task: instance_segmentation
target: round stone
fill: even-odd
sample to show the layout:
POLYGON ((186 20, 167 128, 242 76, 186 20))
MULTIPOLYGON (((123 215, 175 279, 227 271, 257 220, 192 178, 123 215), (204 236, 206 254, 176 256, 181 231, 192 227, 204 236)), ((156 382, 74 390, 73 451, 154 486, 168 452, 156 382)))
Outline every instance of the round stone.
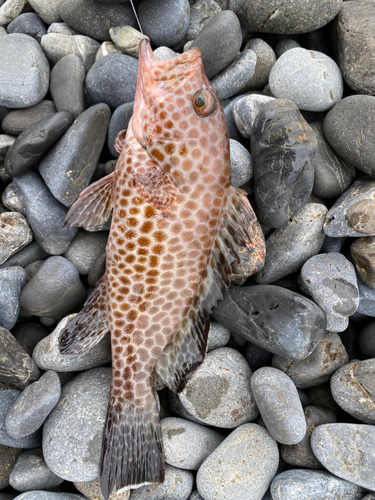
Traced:
POLYGON ((59 493, 47 491, 29 491, 18 495, 18 500, 87 500, 84 496, 78 494, 68 493, 59 493))
POLYGON ((46 30, 45 26, 40 18, 36 13, 32 12, 29 12, 18 15, 7 27, 8 33, 22 33, 33 37, 39 44, 42 37, 46 34, 46 30))
MULTIPOLYGON (((46 34, 55 33, 67 35, 79 35, 79 31, 76 30, 72 28, 67 24, 63 22, 53 22, 49 27, 46 34)), ((66 0, 62 0, 63 3, 66 0)), ((55 1, 59 1, 61 0, 57 0, 55 1)))
MULTIPOLYGON (((0 444, 0 486, 1 490, 2 490, 9 485, 9 478, 10 474, 14 467, 16 461, 18 457, 22 450, 18 448, 11 447, 0 444)), ((8 494, 0 492, 0 500, 13 500, 16 495, 14 494, 8 494)))
POLYGON ((274 51, 269 44, 260 38, 251 38, 244 47, 244 50, 249 49, 255 52, 256 56, 256 63, 255 70, 251 78, 247 82, 243 90, 247 91, 257 89, 263 89, 268 83, 270 72, 276 60, 276 56, 274 51))
POLYGON ((352 257, 358 274, 361 280, 367 285, 375 289, 375 237, 364 237, 362 238, 358 238, 351 244, 350 251, 352 257))
POLYGON ((29 3, 33 9, 40 17, 45 23, 49 25, 57 22, 62 21, 59 12, 59 6, 66 0, 30 0, 29 3))
POLYGON ((0 26, 4 26, 8 25, 12 21, 21 13, 26 4, 26 0, 9 0, 5 2, 1 2, 2 4, 0 8, 0 26))
POLYGON ((101 44, 101 45, 95 56, 95 62, 99 60, 102 57, 112 54, 121 54, 122 52, 116 45, 111 42, 107 41, 106 41, 101 44))
MULTIPOLYGON (((74 486, 88 499, 93 500, 105 500, 102 494, 101 490, 100 481, 99 477, 96 479, 91 481, 85 482, 74 482, 74 486)), ((107 500, 128 500, 132 490, 128 490, 120 493, 113 491, 107 500)))
POLYGON ((190 19, 188 29, 184 39, 185 43, 186 42, 196 39, 195 38, 201 30, 214 15, 222 11, 221 7, 213 0, 196 0, 194 3, 190 2, 190 19))
POLYGON ((275 45, 275 54, 277 58, 278 58, 288 50, 295 48, 301 47, 299 43, 295 40, 291 38, 282 38, 277 41, 275 45))
POLYGON ((131 500, 188 500, 193 487, 193 476, 191 472, 173 467, 169 465, 165 465, 165 478, 163 483, 159 484, 142 486, 142 487, 132 490, 131 496, 131 500))
POLYGON ((105 250, 108 237, 108 232, 97 232, 93 233, 80 229, 66 252, 64 253, 64 257, 73 263, 76 268, 81 275, 88 275, 91 268, 98 256, 102 254, 105 250))
POLYGON ((43 36, 41 42, 41 46, 48 59, 52 64, 56 64, 61 59, 67 55, 72 54, 76 54, 82 59, 85 71, 88 71, 95 61, 95 57, 100 45, 95 39, 82 35, 74 35, 58 33, 47 33, 47 35, 43 36))
POLYGON ((39 323, 18 323, 12 330, 12 334, 16 339, 21 346, 27 350, 33 351, 38 342, 48 334, 47 330, 39 323))
POLYGON ((16 136, 23 132, 26 129, 43 120, 52 116, 57 111, 53 102, 48 100, 44 100, 39 103, 29 108, 11 110, 6 116, 2 122, 1 126, 4 132, 11 135, 16 136))
POLYGON ((0 326, 9 330, 12 329, 16 322, 20 311, 20 298, 21 292, 28 280, 25 270, 19 267, 11 266, 0 270, 0 326))
POLYGON ((211 351, 220 347, 224 347, 228 343, 230 338, 230 334, 229 330, 215 321, 211 319, 210 326, 208 335, 207 346, 207 352, 211 351))
POLYGON ((264 104, 274 99, 274 98, 262 95, 255 94, 251 94, 244 97, 239 96, 236 101, 233 101, 233 118, 237 128, 243 137, 248 139, 251 137, 254 123, 256 117, 264 104))
POLYGON ((253 170, 252 165, 251 156, 249 152, 242 144, 237 141, 230 139, 230 150, 231 172, 231 182, 233 186, 239 187, 243 185, 251 179, 253 174, 253 170))
POLYGON ((0 267, 0 269, 7 267, 16 266, 24 268, 30 264, 38 260, 42 260, 48 257, 50 255, 44 251, 36 240, 34 240, 29 244, 21 250, 6 260, 0 267))
POLYGON ((139 44, 141 40, 145 39, 149 40, 149 38, 145 35, 136 29, 130 26, 116 26, 109 29, 109 34, 116 47, 118 47, 122 53, 126 54, 130 56, 138 58, 139 50, 139 44))

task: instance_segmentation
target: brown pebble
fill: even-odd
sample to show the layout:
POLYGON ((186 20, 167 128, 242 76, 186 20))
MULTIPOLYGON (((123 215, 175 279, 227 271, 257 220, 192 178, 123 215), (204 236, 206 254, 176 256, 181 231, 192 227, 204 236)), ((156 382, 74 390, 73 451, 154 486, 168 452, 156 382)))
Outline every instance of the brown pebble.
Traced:
POLYGON ((375 288, 375 236, 370 237, 364 237, 356 239, 351 245, 350 250, 356 269, 361 280, 368 286, 375 288))

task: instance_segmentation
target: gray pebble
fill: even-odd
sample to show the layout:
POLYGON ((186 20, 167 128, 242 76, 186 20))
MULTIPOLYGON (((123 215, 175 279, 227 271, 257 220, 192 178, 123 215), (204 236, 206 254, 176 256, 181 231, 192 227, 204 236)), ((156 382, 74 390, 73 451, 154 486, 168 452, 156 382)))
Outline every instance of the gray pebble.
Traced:
POLYGON ((278 40, 276 44, 275 45, 275 54, 277 58, 278 58, 288 50, 295 48, 301 47, 299 43, 294 39, 290 38, 283 38, 279 40, 278 40))
POLYGON ((267 429, 273 438, 277 441, 284 444, 295 444, 301 441, 306 433, 306 422, 302 407, 297 390, 291 379, 286 374, 281 371, 271 367, 263 367, 255 371, 251 381, 251 387, 259 410, 267 429))
POLYGON ((230 150, 231 172, 231 182, 233 186, 239 187, 243 185, 251 179, 253 174, 253 169, 252 165, 251 156, 248 150, 240 143, 234 139, 230 139, 230 150))
POLYGON ((218 13, 222 10, 218 3, 213 0, 197 0, 190 5, 190 17, 189 24, 184 40, 185 42, 193 40, 198 34, 205 25, 214 15, 218 13))
POLYGON ((103 254, 105 250, 108 237, 108 232, 88 232, 82 229, 79 229, 77 234, 68 249, 64 254, 64 257, 73 263, 76 268, 81 275, 88 275, 91 268, 98 256, 103 254))
POLYGON ((366 284, 361 281, 359 277, 357 277, 357 282, 359 293, 359 304, 357 310, 357 312, 367 316, 375 317, 375 289, 366 285, 366 284))
POLYGON ((66 493, 58 493, 47 491, 29 491, 21 494, 14 498, 14 500, 86 500, 84 496, 78 494, 66 493))
POLYGON ((158 46, 153 52, 155 61, 169 60, 177 56, 178 54, 168 47, 164 46, 158 46))
POLYGON ((22 33, 28 35, 32 37, 40 44, 41 37, 46 34, 46 29, 44 24, 40 18, 36 13, 32 12, 28 12, 18 15, 7 27, 8 33, 22 33))
POLYGON ((5 426, 5 419, 8 412, 19 395, 21 393, 17 390, 5 390, 0 392, 0 444, 17 448, 21 448, 23 449, 34 448, 41 445, 41 431, 36 431, 36 432, 25 437, 20 438, 16 439, 11 437, 7 432, 5 426))
MULTIPOLYGON (((257 369, 270 363, 272 357, 272 353, 250 342, 246 342, 245 358, 253 371, 257 369)), ((232 336, 233 338, 233 333, 232 336)))
POLYGON ((54 33, 66 35, 78 35, 81 33, 80 32, 72 28, 67 24, 63 22, 54 22, 48 27, 47 34, 54 33))
POLYGON ((40 102, 44 97, 48 90, 50 71, 49 65, 47 60, 37 41, 28 35, 16 33, 10 34, 2 38, 2 49, 0 53, 0 68, 4 68, 0 71, 1 88, 0 86, 0 104, 12 108, 23 108, 32 106, 40 102), (7 68, 12 68, 10 74, 7 68))
POLYGON ((303 266, 301 270, 301 278, 304 285, 314 300, 323 310, 326 314, 327 322, 327 330, 334 332, 340 332, 345 330, 348 325, 348 317, 352 315, 357 309, 359 302, 359 295, 357 281, 354 266, 341 254, 333 251, 332 253, 322 254, 311 257, 303 266))
POLYGON ((16 339, 21 346, 22 347, 28 349, 32 352, 38 342, 44 338, 48 334, 46 329, 39 323, 18 323, 12 330, 12 334, 16 339))
POLYGON ((7 431, 11 437, 18 438, 24 437, 34 432, 41 427, 48 415, 56 405, 59 399, 61 392, 60 380, 56 373, 52 371, 47 371, 40 379, 27 387, 20 395, 9 411, 6 417, 5 423, 7 431))
POLYGON ((129 102, 121 105, 113 112, 109 125, 108 130, 108 147, 111 154, 114 158, 118 158, 119 154, 114 147, 115 143, 118 133, 123 130, 127 129, 130 119, 133 113, 133 102, 129 102))
POLYGON ((296 271, 310 258, 319 252, 323 243, 325 236, 323 229, 327 209, 324 205, 315 203, 308 203, 299 210, 296 215, 292 218, 283 226, 274 230, 266 241, 266 257, 264 267, 252 277, 257 284, 266 284, 271 283, 296 271))
POLYGON ((130 500, 188 500, 193 486, 193 476, 191 472, 173 467, 169 465, 166 465, 165 470, 165 476, 164 483, 152 485, 143 486, 137 489, 133 489, 131 492, 130 500))
POLYGON ((81 57, 85 70, 88 71, 93 64, 95 59, 95 56, 100 46, 98 42, 92 38, 82 35, 68 35, 57 33, 50 33, 42 37, 41 42, 41 46, 48 59, 52 64, 56 64, 61 59, 65 56, 71 54, 75 54, 81 57))
POLYGON ((245 97, 240 98, 233 104, 233 118, 236 125, 242 136, 248 139, 252 134, 254 122, 262 106, 275 98, 256 94, 252 94, 245 97))
POLYGON ((246 82, 245 90, 261 89, 268 84, 269 76, 271 70, 276 60, 276 56, 274 51, 262 38, 252 38, 245 45, 244 49, 250 49, 254 51, 257 57, 255 70, 253 75, 247 83, 246 82))
POLYGON ((211 319, 210 326, 208 335, 207 346, 207 352, 211 351, 220 347, 224 347, 228 343, 230 338, 230 334, 229 330, 215 321, 211 319))
POLYGON ((77 314, 72 314, 60 321, 53 332, 39 342, 35 348, 33 353, 33 357, 37 365, 44 370, 54 370, 58 372, 66 372, 86 370, 100 366, 110 362, 111 358, 110 336, 108 334, 96 345, 84 354, 70 355, 61 355, 59 348, 60 334, 70 320, 74 318, 77 314))
POLYGON ((6 26, 18 16, 21 14, 22 10, 25 6, 27 0, 7 0, 0 8, 0 26, 6 26))
POLYGON ((106 252, 103 252, 103 253, 99 255, 93 263, 90 269, 88 276, 88 284, 91 286, 95 286, 98 280, 102 277, 105 272, 106 268, 106 252))
POLYGON ((371 358, 375 358, 375 321, 371 321, 371 322, 367 324, 362 328, 361 328, 357 337, 357 341, 362 357, 366 359, 371 358))
POLYGON ((18 212, 23 215, 26 215, 23 198, 19 192, 15 187, 13 183, 9 183, 6 187, 3 193, 2 198, 2 202, 4 206, 9 210, 13 212, 18 212))
POLYGON ((4 263, 9 258, 27 245, 32 241, 33 237, 30 227, 26 218, 18 212, 5 212, 0 215, 0 264, 4 263))
POLYGON ((18 135, 28 128, 42 120, 51 117, 57 111, 53 102, 48 100, 42 100, 41 102, 31 107, 23 109, 15 109, 10 111, 3 120, 1 126, 5 133, 13 135, 18 135))
POLYGON ((1 491, 2 490, 9 485, 9 478, 10 474, 14 467, 16 461, 19 455, 23 451, 19 448, 11 447, 0 444, 0 496, 0 500, 12 500, 16 495, 9 495, 9 496, 1 491))
POLYGON ((265 429, 256 424, 244 424, 233 431, 203 463, 197 474, 197 488, 204 500, 225 500, 229 499, 244 500, 261 500, 277 470, 279 459, 277 444, 265 429))
POLYGON ((234 105, 241 97, 240 95, 229 102, 224 108, 224 113, 228 128, 229 135, 230 139, 233 139, 238 141, 242 141, 242 136, 237 127, 234 120, 233 115, 233 109, 234 105))
POLYGON ((306 358, 298 361, 288 359, 278 356, 274 356, 272 362, 272 366, 286 373, 292 380, 297 388, 303 389, 324 383, 329 380, 332 374, 348 362, 349 357, 339 335, 333 332, 326 332, 314 351, 306 358))
POLYGON ((61 18, 59 12, 59 6, 66 0, 30 0, 29 3, 35 11, 44 22, 49 25, 53 23, 61 21, 61 18))
POLYGON ((344 423, 321 424, 313 431, 311 439, 311 445, 313 452, 317 458, 328 471, 337 476, 350 482, 371 490, 375 490, 375 477, 373 472, 375 469, 375 457, 374 453, 375 441, 375 427, 367 425, 344 423), (360 460, 353 459, 353 457, 360 457, 360 460))
POLYGON ((33 490, 46 490, 52 488, 61 484, 64 480, 53 473, 47 466, 44 460, 41 448, 24 451, 18 458, 15 466, 10 475, 9 481, 11 486, 18 491, 23 492, 33 490))
POLYGON ((38 260, 42 260, 48 257, 50 255, 44 251, 37 241, 34 240, 28 245, 5 261, 0 267, 0 269, 7 267, 16 266, 24 268, 30 264, 38 260))
MULTIPOLYGON (((204 500, 198 492, 199 491, 193 491, 189 497, 189 499, 187 500, 204 500)), ((1 497, 0 499, 1 500, 1 497)))
POLYGON ((237 351, 231 348, 222 347, 208 353, 205 360, 193 374, 182 392, 178 396, 185 409, 201 423, 223 428, 234 428, 246 422, 250 422, 256 418, 258 413, 250 387, 251 370, 243 356, 237 351))
POLYGON ((138 58, 139 46, 140 41, 144 39, 150 39, 145 35, 136 29, 130 26, 115 26, 110 29, 109 32, 111 39, 121 52, 130 56, 138 58))
POLYGON ((9 330, 12 329, 16 322, 20 311, 20 298, 21 292, 28 280, 25 270, 20 267, 12 266, 0 270, 0 326, 9 330))
POLYGON ((1 158, 5 158, 4 157, 12 145, 15 141, 15 137, 5 134, 0 134, 0 154, 1 158))
POLYGON ((361 238, 357 238, 350 246, 350 252, 354 262, 358 275, 363 282, 370 287, 375 288, 375 237, 365 237, 361 238))
POLYGON ((95 58, 95 62, 99 60, 101 58, 108 55, 113 54, 121 54, 122 52, 116 45, 111 42, 107 41, 106 41, 101 44, 101 45, 96 54, 95 58))
POLYGON ((346 238, 347 237, 331 237, 327 235, 326 236, 323 243, 323 244, 321 248, 321 252, 323 253, 340 252, 343 244, 345 242, 346 238))

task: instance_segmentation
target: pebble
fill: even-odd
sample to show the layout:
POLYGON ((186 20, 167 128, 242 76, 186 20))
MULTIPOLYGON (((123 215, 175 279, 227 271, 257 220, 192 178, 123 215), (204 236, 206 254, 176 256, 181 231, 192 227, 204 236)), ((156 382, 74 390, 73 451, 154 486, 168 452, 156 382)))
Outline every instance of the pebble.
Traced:
POLYGON ((115 143, 118 133, 123 130, 127 129, 130 119, 133 113, 133 102, 128 102, 119 106, 113 113, 109 124, 108 131, 108 147, 111 154, 114 158, 118 158, 119 154, 114 147, 115 143))
POLYGON ((359 291, 359 304, 357 310, 358 313, 368 316, 375 317, 375 289, 368 286, 364 283, 357 277, 357 283, 359 291))
POLYGON ((364 237, 362 238, 358 238, 350 245, 350 252, 353 259, 356 270, 361 280, 367 285, 375 289, 375 237, 364 237))
POLYGON ((272 357, 272 353, 256 345, 246 341, 245 355, 244 353, 245 358, 253 371, 261 367, 270 363, 272 357))
POLYGON ((136 29, 130 26, 116 26, 109 29, 109 34, 113 42, 121 51, 123 53, 133 57, 138 58, 139 46, 140 41, 144 39, 150 39, 145 35, 136 29))
POLYGON ((96 282, 102 277, 105 272, 106 268, 106 252, 104 252, 98 256, 92 265, 88 274, 88 284, 91 286, 95 286, 96 282))
MULTIPOLYGON (((201 498, 201 495, 199 495, 198 491, 193 491, 189 497, 189 499, 187 500, 204 500, 202 496, 201 498)), ((1 500, 1 497, 0 499, 1 500)))
MULTIPOLYGON (((61 4, 59 11, 60 15, 64 22, 81 33, 89 36, 98 40, 110 40, 109 29, 114 26, 125 25, 135 26, 135 19, 130 3, 104 3, 93 0, 67 0, 61 4)), ((142 26, 145 31, 145 26, 142 26)))
MULTIPOLYGON (((88 499, 93 500, 105 500, 101 492, 100 481, 99 477, 96 479, 91 481, 83 482, 74 482, 74 486, 88 499)), ((121 493, 117 493, 113 491, 107 500, 128 500, 131 492, 131 490, 128 490, 121 493)))
POLYGON ((29 12, 20 15, 15 18, 7 27, 7 33, 22 33, 28 35, 32 37, 40 44, 41 39, 47 32, 44 24, 38 15, 33 12, 29 12))
POLYGON ((191 472, 173 467, 169 465, 165 465, 165 478, 164 483, 152 485, 143 486, 137 489, 132 490, 131 493, 130 500, 188 500, 193 487, 193 476, 191 472))
POLYGON ((369 424, 375 424, 375 390, 373 382, 373 376, 375 369, 375 358, 361 361, 353 360, 338 370, 334 374, 331 379, 331 387, 332 395, 336 402, 342 409, 362 422, 369 424))
POLYGON ((373 473, 375 465, 375 457, 374 453, 375 439, 375 430, 373 426, 359 424, 343 423, 322 424, 312 432, 311 445, 313 453, 326 469, 333 474, 347 481, 371 490, 375 490, 375 478, 373 473), (360 460, 352 460, 355 456, 360 456, 360 460))
POLYGON ((21 494, 14 498, 14 500, 86 500, 84 496, 78 494, 66 493, 58 493, 47 491, 30 491, 21 494))
POLYGON ((29 3, 35 11, 44 22, 49 25, 61 21, 61 17, 59 13, 59 6, 66 0, 30 0, 29 3))
POLYGON ((338 500, 362 500, 363 489, 352 483, 338 478, 326 471, 318 471, 299 469, 291 469, 276 476, 271 485, 272 500, 329 500, 333 499, 338 500))
MULTIPOLYGON (((10 474, 14 467, 16 461, 18 457, 22 450, 18 448, 12 447, 7 446, 0 444, 0 489, 3 489, 9 485, 9 478, 10 474)), ((12 500, 16 495, 7 494, 0 491, 0 500, 12 500)))
POLYGON ((29 171, 32 167, 36 165, 66 131, 69 127, 72 121, 72 116, 66 111, 61 111, 35 124, 31 127, 23 131, 17 138, 8 151, 4 161, 5 169, 9 176, 14 177, 18 177, 29 171))
POLYGON ((336 57, 341 71, 346 82, 352 90, 359 94, 368 94, 373 95, 375 92, 375 81, 371 72, 373 55, 375 48, 374 38, 375 32, 375 26, 373 20, 373 6, 371 2, 367 0, 362 0, 353 4, 343 3, 341 9, 332 24, 332 42, 336 57))
POLYGON ((327 322, 327 330, 334 332, 340 332, 345 330, 348 325, 348 317, 352 315, 357 309, 359 302, 359 294, 354 266, 341 254, 336 252, 312 256, 304 265, 301 270, 301 279, 305 288, 312 297, 316 304, 320 306, 326 314, 327 322))
POLYGON ((94 63, 87 74, 85 83, 87 92, 94 103, 105 103, 112 108, 116 108, 123 104, 134 100, 138 67, 138 61, 136 58, 122 54, 111 54, 101 58, 94 63))
POLYGON ((224 294, 224 298, 218 305, 213 314, 214 319, 227 328, 233 333, 237 334, 256 345, 273 353, 290 359, 299 360, 303 359, 310 355, 322 338, 325 331, 326 321, 323 311, 313 302, 299 294, 275 285, 257 285, 248 287, 232 288, 224 294))
POLYGON ((278 58, 287 51, 293 48, 296 48, 301 47, 299 43, 294 39, 290 38, 280 38, 276 43, 274 48, 275 52, 276 58, 278 58))
POLYGON ((79 195, 89 184, 92 177, 105 141, 110 118, 110 110, 106 104, 97 104, 89 108, 78 117, 69 128, 67 132, 44 157, 39 164, 39 171, 44 180, 54 197, 65 206, 69 207, 78 199, 79 195))
POLYGON ((95 62, 102 57, 112 54, 117 53, 115 54, 120 54, 123 52, 111 42, 107 41, 106 41, 101 44, 101 45, 95 56, 95 62))
POLYGON ((322 246, 325 236, 323 229, 327 209, 324 205, 316 203, 307 203, 284 225, 274 230, 266 240, 266 256, 265 263, 262 269, 252 277, 257 284, 266 284, 274 282, 300 269, 303 264, 310 258, 318 253, 322 246))
POLYGON ((11 136, 5 134, 1 134, 0 137, 0 154, 2 159, 3 159, 7 152, 15 141, 15 138, 11 136))
POLYGON ((195 38, 201 30, 214 15, 222 11, 222 10, 219 4, 213 0, 197 0, 190 5, 190 16, 189 25, 187 31, 185 35, 184 41, 187 42, 195 39, 195 38))
POLYGON ((230 65, 226 67, 223 71, 210 81, 214 87, 219 99, 222 100, 226 99, 244 90, 247 83, 252 77, 255 71, 257 57, 254 51, 246 49, 239 54, 230 65))
POLYGON ((354 166, 366 174, 375 177, 375 97, 364 95, 354 95, 346 97, 336 104, 333 109, 328 112, 324 120, 324 134, 329 144, 340 157, 346 162, 354 166), (352 126, 358 116, 361 116, 361 127, 357 128, 352 126))
POLYGON ((254 190, 256 204, 258 208, 257 215, 260 223, 268 227, 279 227, 283 225, 300 210, 307 201, 312 191, 314 179, 314 168, 312 162, 317 150, 317 143, 311 128, 300 114, 296 105, 292 101, 275 99, 270 101, 262 106, 254 122, 251 140, 251 147, 254 171, 254 190))
POLYGON ((85 370, 89 370, 105 364, 111 361, 111 353, 110 336, 108 334, 97 344, 85 353, 74 355, 61 355, 59 348, 60 334, 70 320, 74 318, 77 314, 71 314, 60 321, 54 330, 37 344, 33 352, 33 358, 38 366, 43 370, 53 370, 57 372, 68 372, 85 370))
POLYGON ((46 371, 39 380, 31 384, 22 392, 8 412, 5 422, 7 432, 11 437, 18 438, 24 437, 34 432, 40 428, 48 415, 56 405, 59 399, 61 392, 60 379, 54 371, 46 371))
POLYGON ((23 492, 33 490, 46 490, 52 488, 61 484, 64 480, 53 473, 47 466, 43 458, 42 448, 35 449, 23 451, 18 458, 14 468, 10 475, 9 481, 11 486, 18 491, 23 492))
POLYGON ((25 213, 23 198, 13 184, 14 183, 9 183, 6 187, 3 193, 2 198, 2 202, 4 206, 9 210, 13 212, 17 212, 24 216, 26 215, 26 211, 25 213))
POLYGON ((16 439, 11 437, 7 432, 5 426, 5 419, 8 412, 19 395, 21 393, 17 390, 4 390, 0 392, 0 445, 10 446, 11 447, 24 449, 33 448, 37 447, 41 445, 41 431, 36 431, 36 432, 25 437, 20 438, 16 439))
POLYGON ((236 0, 234 3, 234 11, 239 17, 242 28, 250 31, 283 34, 306 33, 318 29, 325 25, 334 18, 341 8, 342 0, 324 0, 318 3, 307 3, 303 0, 290 3, 275 4, 272 0, 266 0, 261 3, 250 3, 246 0, 236 0))
POLYGON ((43 316, 58 319, 60 319, 75 307, 81 306, 86 296, 86 292, 84 287, 79 278, 79 273, 73 264, 68 260, 61 256, 53 256, 45 260, 35 274, 23 289, 21 294, 20 303, 24 311, 31 314, 39 317, 43 316))
POLYGON ((245 44, 244 50, 249 49, 253 50, 256 55, 256 65, 254 73, 246 84, 245 89, 247 91, 257 89, 262 89, 268 84, 269 76, 271 70, 276 61, 276 56, 274 51, 269 44, 260 38, 252 38, 245 44))
POLYGON ((48 100, 42 100, 41 102, 28 108, 10 110, 3 120, 1 126, 4 132, 13 136, 17 136, 28 128, 45 119, 50 117, 57 111, 53 102, 48 100))
POLYGON ((25 270, 19 267, 11 266, 0 270, 0 326, 11 331, 16 322, 20 311, 20 298, 21 292, 28 280, 25 270))
POLYGON ((306 420, 306 434, 302 440, 298 443, 293 445, 282 445, 281 450, 281 457, 287 464, 298 467, 304 467, 308 469, 322 469, 322 466, 313 453, 311 448, 310 441, 312 432, 320 425, 328 423, 336 423, 337 419, 334 413, 327 409, 314 406, 306 406, 304 409, 304 413, 306 420))
MULTIPOLYGON (((76 30, 72 28, 67 24, 63 22, 53 22, 49 27, 46 34, 55 33, 67 35, 80 35, 79 31, 76 30)), ((61 0, 64 1, 66 0, 61 0)))
POLYGON ((5 26, 15 19, 22 11, 26 4, 26 0, 7 0, 4 4, 3 1, 0 10, 0 26, 5 26))
POLYGON ((225 10, 213 16, 205 25, 192 42, 191 47, 197 47, 201 50, 203 63, 207 77, 211 80, 214 77, 230 64, 234 60, 237 55, 242 43, 241 27, 237 17, 231 10, 225 10))
MULTIPOLYGON (((4 328, 0 326, 0 381, 10 386, 21 390, 25 389, 28 385, 37 380, 40 376, 40 372, 35 362, 20 345, 10 332, 4 328)), ((11 404, 7 410, 9 410, 12 405, 11 404)), ((2 393, 0 390, 0 397, 2 393)))
POLYGON ((85 109, 84 89, 85 69, 81 57, 75 54, 70 54, 61 58, 52 69, 50 83, 50 91, 54 102, 58 111, 66 111, 70 113, 75 120, 85 109))
POLYGON ((154 53, 154 57, 155 61, 169 60, 177 56, 177 53, 175 52, 171 49, 168 47, 163 46, 156 48, 153 53, 154 53))
POLYGON ((198 491, 205 500, 225 500, 229 499, 244 500, 261 500, 277 470, 279 459, 279 454, 276 442, 264 428, 256 424, 244 424, 233 431, 201 465, 196 478, 198 491))
POLYGON ((0 264, 4 263, 10 257, 26 246, 32 241, 33 237, 30 227, 26 218, 18 212, 5 212, 0 215, 0 264))
POLYGON ((37 323, 25 323, 23 324, 16 324, 12 330, 12 334, 16 339, 21 346, 22 347, 28 349, 32 352, 35 347, 39 341, 47 335, 47 331, 41 324, 37 323))
POLYGON ((16 266, 24 268, 31 263, 37 260, 45 259, 48 255, 48 253, 44 251, 37 241, 34 240, 26 246, 10 257, 0 266, 0 269, 7 267, 16 266))
POLYGON ((359 349, 361 354, 364 359, 375 358, 375 321, 371 321, 371 322, 362 327, 359 332, 357 337, 357 341, 359 349))
POLYGON ((233 186, 239 187, 243 185, 251 179, 253 175, 253 170, 251 156, 248 150, 240 143, 234 139, 230 139, 230 150, 231 172, 231 182, 233 186))
POLYGON ((43 36, 41 42, 41 46, 48 60, 54 65, 65 56, 71 54, 75 54, 81 57, 86 73, 94 63, 96 54, 100 46, 98 42, 92 38, 82 35, 70 35, 58 33, 47 33, 47 35, 43 36))
POLYGON ((242 136, 248 139, 251 138, 255 119, 264 104, 274 99, 274 98, 262 95, 255 94, 251 94, 244 97, 239 96, 237 100, 233 101, 232 111, 233 119, 238 130, 242 136))
POLYGON ((283 372, 275 368, 269 367, 262 367, 255 371, 251 380, 251 387, 261 416, 270 435, 277 441, 281 443, 290 445, 298 443, 302 440, 306 433, 306 421, 300 399, 296 387, 293 383, 292 379, 283 372))
POLYGON ((340 336, 336 333, 327 331, 312 353, 306 358, 298 361, 284 358, 275 355, 272 360, 272 366, 284 372, 290 377, 297 388, 302 389, 319 385, 328 381, 333 373, 347 363, 349 358, 348 354, 341 340, 340 336))
POLYGON ((34 172, 28 172, 22 176, 14 179, 14 186, 21 194, 24 200, 26 213, 28 221, 31 227, 35 238, 44 250, 48 253, 54 255, 59 255, 66 251, 77 232, 76 228, 63 227, 63 222, 68 210, 68 209, 55 199, 39 175, 34 172))
POLYGON ((211 319, 210 324, 207 343, 207 352, 211 351, 220 347, 224 347, 228 343, 230 338, 230 334, 229 330, 221 325, 215 321, 211 319))
POLYGON ((108 237, 108 232, 88 232, 82 229, 79 229, 77 234, 68 249, 64 254, 64 257, 73 263, 80 275, 88 275, 90 270, 96 259, 100 255, 102 255, 105 250, 108 237))

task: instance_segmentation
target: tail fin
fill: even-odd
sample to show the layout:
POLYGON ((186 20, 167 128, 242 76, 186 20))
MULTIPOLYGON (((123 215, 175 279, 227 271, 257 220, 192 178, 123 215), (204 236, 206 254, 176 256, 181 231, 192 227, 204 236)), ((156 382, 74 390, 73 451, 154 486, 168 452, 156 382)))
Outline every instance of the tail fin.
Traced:
POLYGON ((100 481, 103 498, 107 500, 113 489, 115 482, 117 491, 124 491, 131 488, 136 488, 146 484, 164 482, 164 463, 161 430, 157 406, 153 393, 149 400, 150 404, 147 409, 137 406, 129 401, 124 405, 117 402, 115 398, 110 398, 105 429, 103 439, 100 466, 101 473, 100 481))

